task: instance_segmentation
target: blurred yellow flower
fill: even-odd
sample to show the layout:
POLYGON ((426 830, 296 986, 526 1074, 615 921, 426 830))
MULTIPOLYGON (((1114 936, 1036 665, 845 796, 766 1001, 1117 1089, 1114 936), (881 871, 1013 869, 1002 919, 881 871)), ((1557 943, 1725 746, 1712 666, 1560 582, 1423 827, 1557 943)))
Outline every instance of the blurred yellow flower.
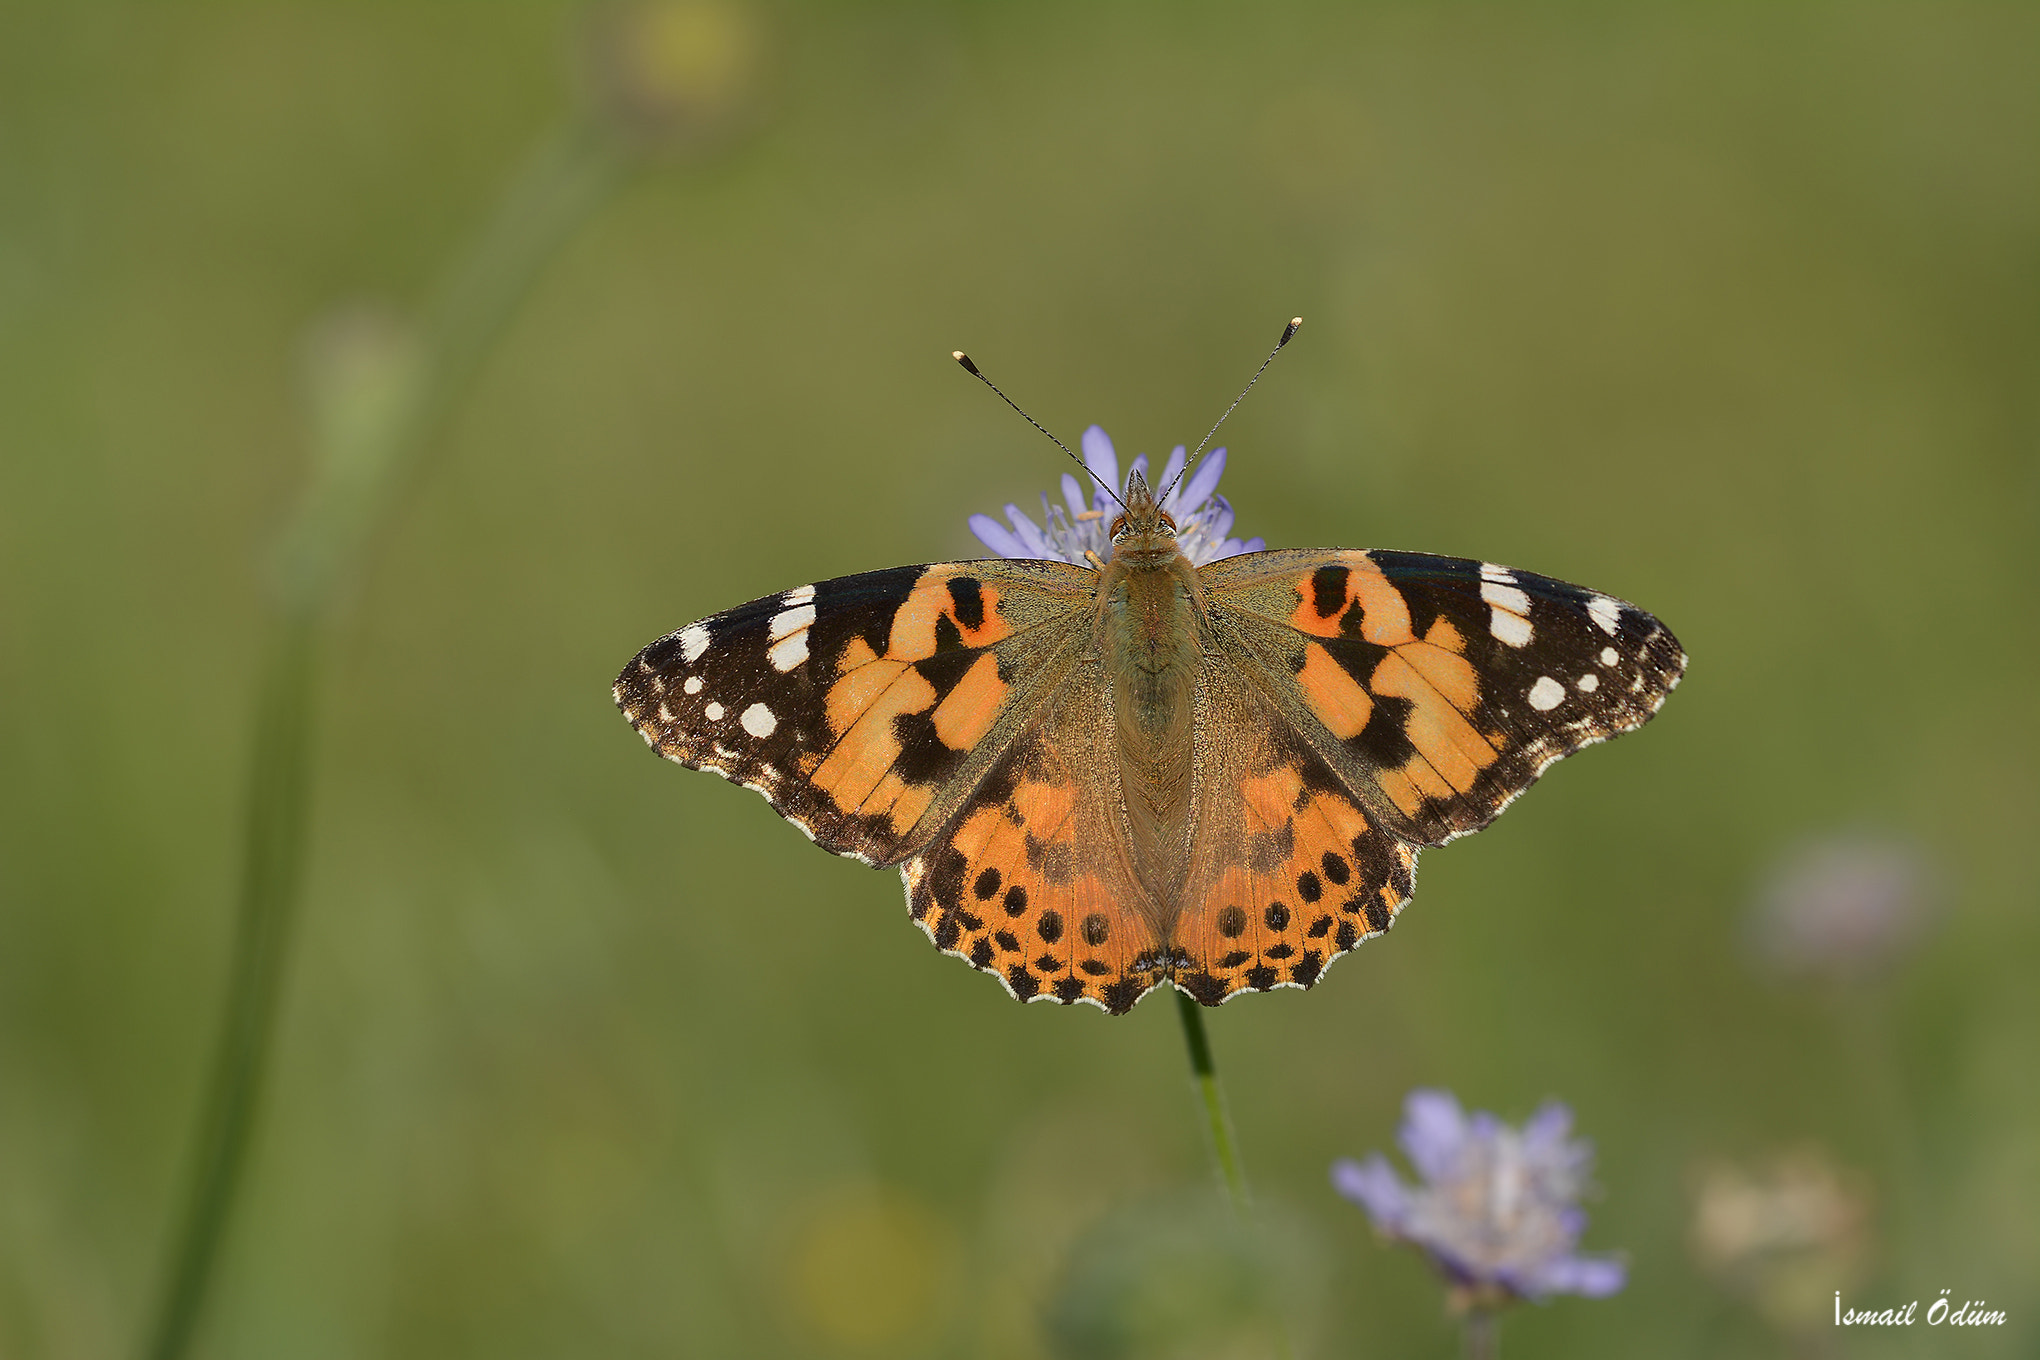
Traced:
POLYGON ((1808 1148, 1775 1156, 1755 1168, 1720 1162, 1702 1168, 1695 1177, 1690 1245, 1701 1268, 1732 1292, 1748 1299, 1762 1316, 1781 1331, 1796 1332, 1822 1324, 1832 1290, 1848 1288, 1862 1278, 1869 1247, 1869 1206, 1866 1193, 1818 1148, 1808 1148))
POLYGON ((722 134, 745 112, 755 92, 763 43, 757 17, 744 6, 713 0, 625 0, 598 10, 591 28, 590 73, 593 97, 599 110, 635 142, 693 146, 722 134))
POLYGON ((898 1354, 931 1342, 937 1334, 959 1247, 951 1227, 914 1197, 897 1188, 856 1183, 839 1187, 812 1203, 799 1226, 793 1243, 790 1276, 796 1313, 811 1332, 838 1350, 898 1354))

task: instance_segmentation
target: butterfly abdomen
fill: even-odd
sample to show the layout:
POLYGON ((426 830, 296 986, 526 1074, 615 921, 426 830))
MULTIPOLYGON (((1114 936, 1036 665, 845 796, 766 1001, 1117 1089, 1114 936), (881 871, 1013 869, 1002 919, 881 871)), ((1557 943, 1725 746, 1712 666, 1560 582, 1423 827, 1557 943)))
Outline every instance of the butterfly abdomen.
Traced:
POLYGON ((1195 746, 1194 711, 1205 642, 1195 572, 1170 541, 1167 552, 1118 552, 1099 583, 1098 645, 1115 723, 1114 739, 1130 863, 1126 867, 1147 893, 1142 912, 1159 940, 1169 938, 1189 862, 1189 814, 1195 746))

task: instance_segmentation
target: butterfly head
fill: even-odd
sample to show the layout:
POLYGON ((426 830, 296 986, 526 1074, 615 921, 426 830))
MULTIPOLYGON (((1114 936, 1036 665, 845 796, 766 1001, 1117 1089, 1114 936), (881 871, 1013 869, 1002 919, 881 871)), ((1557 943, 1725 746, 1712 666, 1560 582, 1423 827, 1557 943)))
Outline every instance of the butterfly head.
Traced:
POLYGON ((1109 532, 1115 558, 1155 559, 1167 560, 1179 552, 1177 523, 1154 496, 1141 469, 1135 468, 1128 479, 1122 511, 1112 522, 1109 532))

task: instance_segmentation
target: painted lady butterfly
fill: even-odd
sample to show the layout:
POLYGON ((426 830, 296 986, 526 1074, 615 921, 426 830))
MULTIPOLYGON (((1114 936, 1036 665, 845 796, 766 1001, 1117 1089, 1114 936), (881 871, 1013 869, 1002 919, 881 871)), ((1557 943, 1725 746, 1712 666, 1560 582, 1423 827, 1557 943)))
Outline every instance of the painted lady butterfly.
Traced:
POLYGON ((1213 1006, 1242 990, 1313 986, 1333 958, 1388 928, 1411 894, 1418 850, 1482 828, 1557 759, 1646 722, 1680 678, 1686 659, 1675 637, 1651 615, 1604 594, 1494 564, 1401 551, 1256 551, 1195 567, 1179 548, 1175 522, 1135 469, 1099 569, 1053 561, 997 560, 903 567, 801 586, 698 621, 644 648, 613 688, 621 711, 660 755, 751 787, 826 850, 903 872, 909 913, 940 949, 997 976, 1016 998, 1092 1002, 1118 1015, 1163 982, 1213 1006))

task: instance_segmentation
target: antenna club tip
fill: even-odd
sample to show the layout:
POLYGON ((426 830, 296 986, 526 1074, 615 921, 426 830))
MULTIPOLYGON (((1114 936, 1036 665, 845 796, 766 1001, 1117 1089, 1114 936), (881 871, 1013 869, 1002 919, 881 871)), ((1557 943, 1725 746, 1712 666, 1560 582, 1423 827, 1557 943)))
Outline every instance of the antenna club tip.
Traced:
POLYGON ((952 351, 952 358, 967 371, 975 375, 981 376, 978 369, 966 353, 960 350, 952 351))
POLYGON ((1291 319, 1285 329, 1277 346, 1278 349, 1287 344, 1295 335, 1303 323, 1303 317, 1298 316, 1291 319))

